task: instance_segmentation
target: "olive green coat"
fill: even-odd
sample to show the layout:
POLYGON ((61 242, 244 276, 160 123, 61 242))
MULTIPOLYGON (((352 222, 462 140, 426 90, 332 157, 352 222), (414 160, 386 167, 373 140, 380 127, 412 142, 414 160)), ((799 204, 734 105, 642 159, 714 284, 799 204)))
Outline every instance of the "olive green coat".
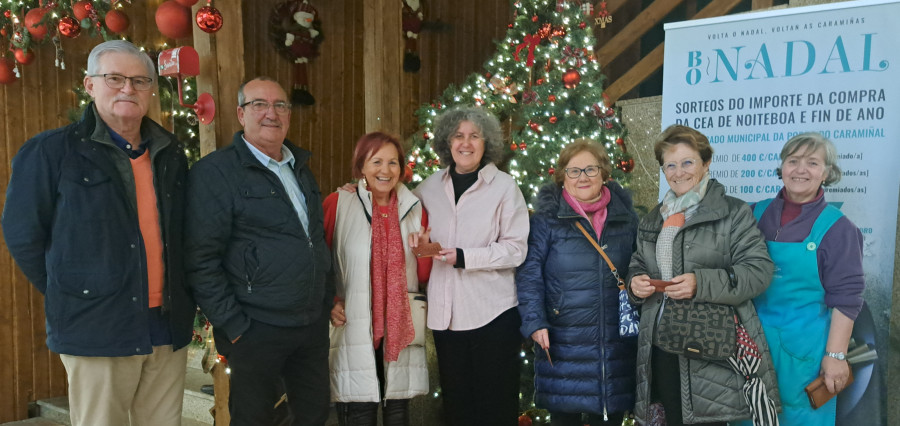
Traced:
MULTIPOLYGON (((775 372, 761 325, 751 299, 765 291, 773 276, 774 265, 770 258, 763 238, 749 207, 744 201, 725 195, 724 187, 712 178, 707 192, 694 213, 677 234, 673 243, 673 276, 693 271, 696 276, 697 285, 695 301, 733 305, 744 326, 764 355, 758 374, 766 385, 769 397, 773 399, 780 410, 780 403, 775 372), (734 272, 730 277, 729 265, 734 272)), ((683 418, 685 423, 715 422, 749 418, 751 415, 741 390, 745 379, 724 362, 716 363, 679 357, 683 418)), ((661 292, 644 299, 636 298, 629 292, 633 302, 641 305, 641 320, 639 331, 637 367, 636 416, 641 423, 647 421, 650 395, 652 337, 663 297, 661 292)), ((663 223, 659 204, 641 220, 638 231, 637 251, 632 258, 626 283, 630 286, 632 276, 644 274, 656 279, 662 278, 656 257, 656 241, 663 223)))

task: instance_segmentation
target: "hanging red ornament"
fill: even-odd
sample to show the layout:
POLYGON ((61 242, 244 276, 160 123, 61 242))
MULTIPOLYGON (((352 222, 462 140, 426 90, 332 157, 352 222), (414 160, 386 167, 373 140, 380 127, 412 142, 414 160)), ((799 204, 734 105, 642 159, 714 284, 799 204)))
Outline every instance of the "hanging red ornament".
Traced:
POLYGON ((623 139, 624 138, 617 138, 615 142, 619 146, 622 151, 627 153, 627 148, 623 139))
POLYGON ((27 65, 34 61, 35 57, 33 52, 22 48, 18 48, 14 50, 14 56, 16 60, 23 65, 27 65))
POLYGON ((78 22, 80 22, 87 18, 93 10, 93 4, 89 1, 84 0, 76 2, 72 5, 73 9, 73 15, 78 22))
POLYGON ((510 149, 513 151, 515 151, 517 148, 517 144, 514 142, 513 141, 510 145, 510 149))
POLYGON ((536 80, 536 84, 538 85, 542 85, 544 83, 544 79, 543 78, 539 78, 536 80))
POLYGON ((581 80, 581 76, 577 70, 570 68, 563 73, 562 80, 565 88, 570 89, 574 89, 579 84, 581 80))
POLYGON ((512 29, 514 25, 513 23, 509 23, 508 26, 509 29, 512 29))
POLYGON ((540 133, 540 125, 537 123, 533 122, 529 122, 529 128, 533 131, 539 133, 540 133))
POLYGON ((578 23, 580 24, 578 25, 580 29, 585 29, 586 27, 586 23, 584 22, 580 22, 582 23, 578 23))
POLYGON ((553 175, 555 173, 555 169, 554 167, 550 167, 548 170, 548 174, 553 175))
POLYGON ((518 426, 532 426, 533 424, 533 419, 527 414, 522 414, 518 419, 518 426))
POLYGON ((12 40, 14 44, 19 45, 23 44, 25 40, 23 34, 19 31, 15 31, 12 36, 12 40))
POLYGON ((199 1, 197 0, 174 0, 179 4, 184 7, 190 8, 191 7, 199 1))
POLYGON ((551 24, 549 23, 544 23, 537 32, 537 35, 542 39, 546 39, 550 36, 551 30, 551 24))
POLYGON ((557 98, 555 95, 550 95, 549 94, 548 99, 550 102, 555 102, 557 98))
POLYGON ((536 15, 531 18, 532 22, 537 22, 539 18, 536 15))
POLYGON ((556 124, 558 120, 559 119, 555 116, 551 116, 549 119, 549 122, 553 124, 556 124))
POLYGON ((59 33, 66 37, 70 38, 74 38, 80 35, 81 29, 79 22, 74 18, 67 16, 61 18, 57 26, 59 33))
POLYGON ((0 57, 0 84, 11 84, 15 82, 18 78, 15 72, 15 63, 12 59, 4 57, 0 57))
POLYGON ((7 19, 11 18, 12 14, 10 10, 6 10, 5 12, 4 10, 4 15, 7 19))
POLYGON ((407 184, 411 183, 414 174, 412 166, 408 165, 404 167, 404 171, 403 175, 401 179, 403 183, 407 184))
POLYGON ((518 147, 521 151, 525 151, 527 147, 526 143, 523 142, 519 144, 518 147))
POLYGON ((433 160, 427 160, 425 163, 426 166, 428 167, 432 167, 433 163, 434 164, 433 160))
POLYGON ((624 172, 626 173, 630 173, 634 168, 635 163, 633 159, 630 159, 626 160, 620 160, 618 163, 618 168, 624 172))
POLYGON ((213 7, 209 3, 197 11, 196 18, 197 26, 203 31, 207 33, 214 33, 220 30, 223 24, 223 17, 220 11, 213 7))
POLYGON ((430 139, 430 136, 428 132, 424 132, 423 135, 423 139, 427 141, 428 140, 430 139))
POLYGON ((41 41, 47 33, 48 30, 45 24, 40 23, 44 16, 48 11, 48 9, 42 8, 36 8, 27 12, 24 19, 25 27, 35 41, 41 41))
POLYGON ((119 34, 123 33, 129 28, 130 20, 126 14, 117 10, 111 10, 104 16, 104 22, 107 28, 114 33, 119 34))
POLYGON ((440 165, 440 161, 439 159, 435 159, 434 162, 434 163, 436 166, 440 165))
POLYGON ((173 0, 168 0, 159 5, 155 15, 155 21, 160 33, 168 38, 177 39, 188 37, 192 34, 191 17, 191 13, 190 9, 181 5, 173 0))

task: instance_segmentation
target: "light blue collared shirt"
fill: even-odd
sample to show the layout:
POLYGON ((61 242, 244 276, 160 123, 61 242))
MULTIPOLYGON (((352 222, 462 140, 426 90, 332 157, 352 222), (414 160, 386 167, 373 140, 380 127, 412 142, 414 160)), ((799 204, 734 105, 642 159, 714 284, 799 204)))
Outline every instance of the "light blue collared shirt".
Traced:
POLYGON ((297 214, 304 229, 308 234, 308 230, 309 222, 305 196, 304 195, 294 173, 295 158, 292 153, 286 146, 282 145, 281 150, 283 159, 279 163, 255 147, 244 138, 244 141, 251 152, 258 159, 262 165, 271 171, 276 174, 289 195, 290 200, 297 214))

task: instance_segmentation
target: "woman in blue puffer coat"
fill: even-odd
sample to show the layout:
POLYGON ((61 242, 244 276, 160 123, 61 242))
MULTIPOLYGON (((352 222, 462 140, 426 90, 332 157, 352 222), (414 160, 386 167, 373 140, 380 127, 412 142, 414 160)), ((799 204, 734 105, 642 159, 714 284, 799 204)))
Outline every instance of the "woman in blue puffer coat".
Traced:
POLYGON ((587 140, 578 140, 561 151, 553 184, 543 187, 539 193, 535 213, 532 217, 527 259, 517 270, 518 308, 522 318, 521 333, 535 342, 535 389, 535 406, 550 410, 552 425, 583 425, 582 414, 588 414, 589 425, 620 425, 625 411, 634 408, 636 337, 620 337, 617 282, 608 265, 576 224, 580 223, 590 236, 602 246, 621 276, 625 276, 634 249, 638 219, 634 211, 630 194, 609 178, 611 169, 607 154, 600 144, 587 140))

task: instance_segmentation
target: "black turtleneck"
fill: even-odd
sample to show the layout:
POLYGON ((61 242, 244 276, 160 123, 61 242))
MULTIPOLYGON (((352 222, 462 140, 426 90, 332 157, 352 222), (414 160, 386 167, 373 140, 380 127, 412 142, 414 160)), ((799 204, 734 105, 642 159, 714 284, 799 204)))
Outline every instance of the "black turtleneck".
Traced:
POLYGON ((457 204, 461 196, 467 190, 478 180, 478 172, 485 166, 482 165, 476 170, 472 172, 463 174, 457 173, 455 170, 455 164, 450 169, 450 174, 454 188, 455 200, 457 204))

